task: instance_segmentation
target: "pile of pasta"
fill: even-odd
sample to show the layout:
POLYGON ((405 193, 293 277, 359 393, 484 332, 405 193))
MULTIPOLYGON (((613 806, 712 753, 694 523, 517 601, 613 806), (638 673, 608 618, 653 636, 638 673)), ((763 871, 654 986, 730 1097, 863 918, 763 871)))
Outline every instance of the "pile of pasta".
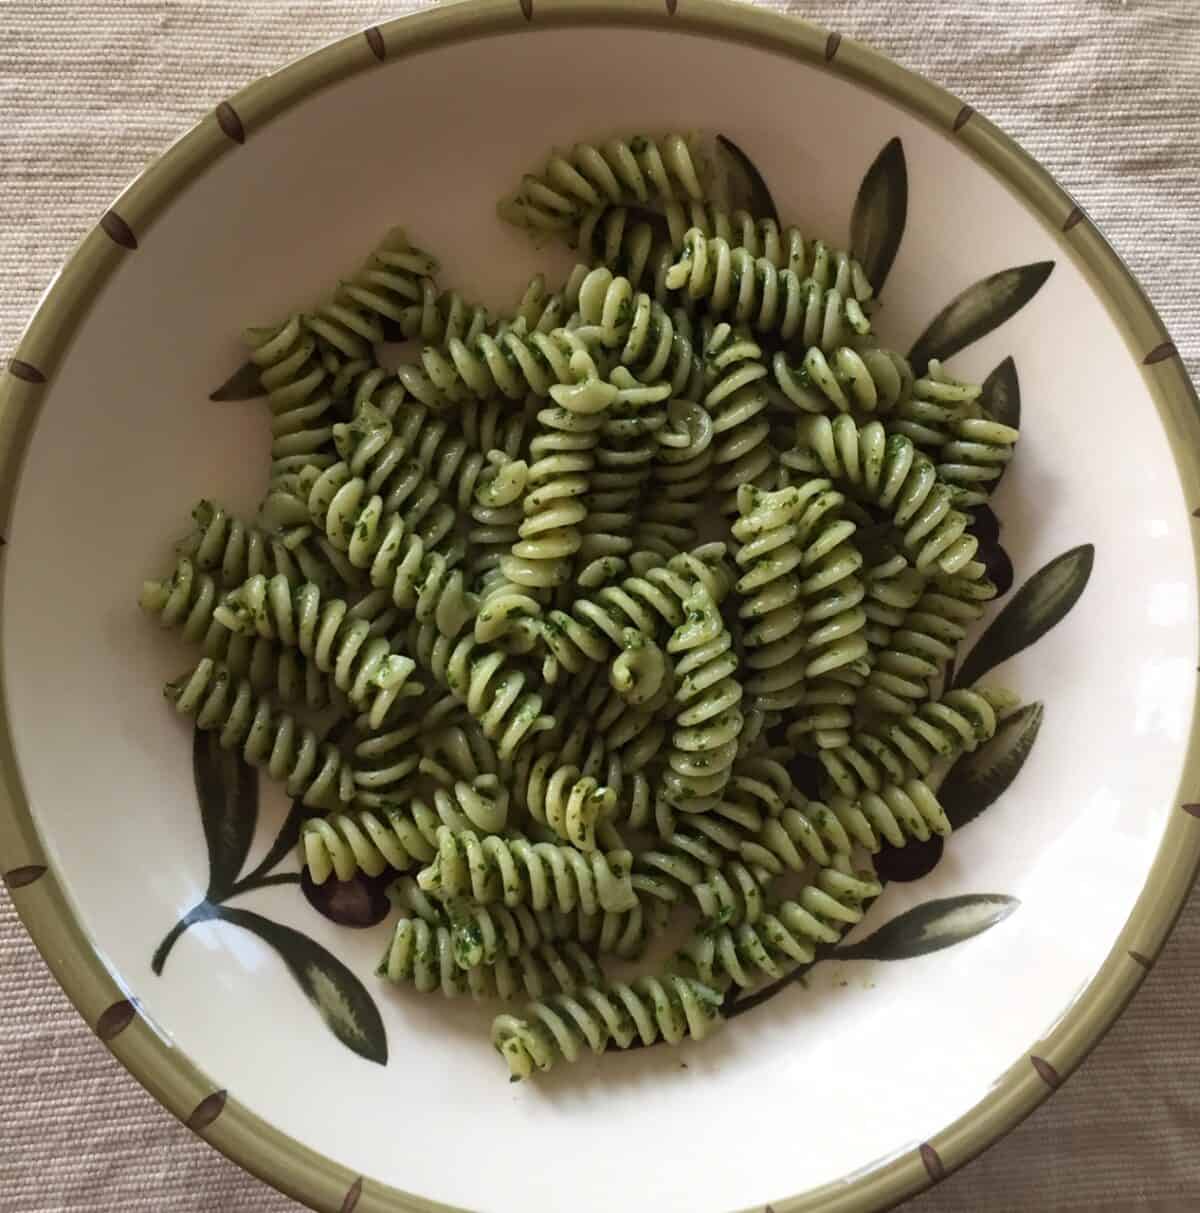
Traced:
POLYGON ((500 207, 504 217, 571 242, 581 260, 559 292, 535 278, 510 315, 496 316, 435 285, 436 262, 395 229, 325 304, 246 334, 272 416, 271 476, 258 518, 250 523, 202 501, 173 573, 144 587, 141 606, 200 647, 200 663, 166 688, 175 708, 278 781, 311 811, 302 828, 302 861, 314 883, 396 873, 390 894, 398 912, 380 974, 421 991, 530 1002, 495 1019, 491 1038, 517 1080, 589 1051, 707 1036, 739 993, 805 964, 855 925, 881 889, 871 856, 951 830, 935 789, 946 764, 990 738, 1017 701, 1005 691, 945 688, 944 669, 993 594, 967 511, 987 500, 1019 436, 980 407, 980 391, 932 361, 920 376, 872 332, 873 287, 852 254, 711 199, 696 145, 674 134, 558 151, 500 207), (619 980, 600 966, 633 962, 670 927, 684 940, 667 961, 619 980), (819 801, 797 787, 796 756, 820 771, 819 801))

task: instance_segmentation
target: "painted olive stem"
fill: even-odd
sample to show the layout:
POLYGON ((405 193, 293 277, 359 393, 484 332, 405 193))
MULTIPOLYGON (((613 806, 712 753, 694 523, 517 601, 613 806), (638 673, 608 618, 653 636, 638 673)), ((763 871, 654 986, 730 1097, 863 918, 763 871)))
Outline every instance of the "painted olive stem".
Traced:
POLYGON ((191 926, 223 917, 222 908, 225 902, 241 894, 267 887, 288 884, 299 884, 300 873, 282 873, 270 876, 248 878, 233 886, 227 894, 216 900, 205 899, 188 911, 165 936, 152 957, 151 968, 156 975, 161 975, 166 962, 176 942, 191 926))

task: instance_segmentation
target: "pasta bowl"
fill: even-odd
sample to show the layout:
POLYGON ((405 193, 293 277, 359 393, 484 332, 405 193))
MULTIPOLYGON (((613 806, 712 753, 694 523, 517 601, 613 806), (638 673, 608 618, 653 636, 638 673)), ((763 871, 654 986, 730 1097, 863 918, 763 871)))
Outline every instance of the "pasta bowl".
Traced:
POLYGON ((0 671, 0 870, 21 917, 85 1021, 164 1106, 245 1168, 317 1210, 554 1211, 880 1211, 964 1165, 1066 1080, 1140 985, 1188 893, 1200 854, 1193 714, 1197 664, 1194 516, 1200 509, 1198 403, 1167 333, 1132 278, 1081 209, 1041 168, 971 107, 834 32, 718 0, 475 0, 402 19, 338 42, 223 100, 111 205, 52 286, 0 379, 0 671), (889 347, 981 385, 991 415, 1021 429, 1019 455, 995 491, 981 544, 1001 595, 972 630, 950 680, 1001 679, 1023 703, 941 786, 953 836, 880 857, 883 891, 840 944, 728 1009, 729 1023, 702 1044, 592 1057, 515 1086, 488 1043, 489 1008, 400 995, 374 975, 389 934, 381 886, 363 881, 326 895, 299 880, 295 855, 301 817, 279 787, 226 760, 155 693, 188 663, 180 638, 138 620, 137 588, 168 564, 193 499, 253 511, 273 435, 238 333, 310 305, 396 222, 441 261, 440 276, 504 312, 534 272, 566 273, 572 252, 501 223, 494 204, 552 148, 623 132, 706 131, 756 204, 857 254, 880 289, 874 323, 889 347))

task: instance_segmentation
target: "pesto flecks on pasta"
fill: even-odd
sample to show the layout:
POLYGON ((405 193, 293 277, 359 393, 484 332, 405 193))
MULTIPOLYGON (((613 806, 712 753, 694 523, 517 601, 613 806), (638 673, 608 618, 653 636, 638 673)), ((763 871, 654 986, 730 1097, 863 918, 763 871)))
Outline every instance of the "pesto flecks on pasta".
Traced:
POLYGON ((505 306, 471 302, 470 283, 440 284, 438 262, 394 227, 357 270, 309 308, 244 333, 265 397, 272 439, 257 518, 201 500, 164 576, 143 583, 140 607, 197 652, 198 664, 165 688, 177 712, 280 785, 304 810, 297 850, 307 883, 387 880, 394 920, 377 975, 406 992, 529 1003, 495 1018, 490 1037, 516 1081, 592 1052, 705 1039, 745 992, 800 970, 860 922, 883 887, 874 857, 952 833, 938 787, 958 757, 986 743, 1020 703, 1007 690, 956 685, 950 671, 994 596, 977 521, 1015 453, 1019 431, 988 411, 986 393, 933 358, 915 369, 875 334, 876 289, 855 252, 732 202, 701 137, 669 133, 577 142, 532 167, 498 209, 502 219, 571 245, 577 262, 564 282, 533 275, 505 306), (640 975, 612 969, 638 960, 640 975))

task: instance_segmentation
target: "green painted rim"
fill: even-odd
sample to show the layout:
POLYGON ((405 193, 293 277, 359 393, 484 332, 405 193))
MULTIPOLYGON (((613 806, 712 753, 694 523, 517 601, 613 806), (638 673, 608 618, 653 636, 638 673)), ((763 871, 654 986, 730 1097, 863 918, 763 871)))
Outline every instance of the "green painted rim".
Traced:
MULTIPOLYGON (((533 28, 604 24, 686 31, 758 46, 838 75, 884 97, 955 139, 1037 215, 1109 308, 1146 380, 1170 437, 1187 500, 1200 503, 1200 404, 1173 343, 1134 278, 1087 217, 1051 176, 990 122, 942 89, 834 32, 726 0, 466 0, 374 27, 318 51, 224 100, 123 193, 78 248, 39 308, 0 381, 0 544, 8 528, 20 468, 39 408, 84 313, 120 260, 133 254, 158 215, 213 161, 237 153, 245 139, 281 113, 330 84, 453 41, 533 28)), ((92 1029, 157 1100, 215 1147, 261 1179, 322 1213, 392 1213, 449 1209, 356 1174, 286 1136, 241 1105, 194 1066, 146 1016, 75 917, 31 816, 0 697, 0 869, 19 913, 54 975, 92 1029)), ((848 1180, 772 1203, 774 1213, 876 1213, 943 1179, 1013 1128, 1075 1069, 1123 1010, 1158 955, 1200 868, 1200 805, 1186 803, 1188 790, 1200 786, 1200 745, 1192 734, 1177 800, 1145 887, 1102 968, 1051 1032, 1006 1072, 972 1110, 935 1137, 848 1180)))

